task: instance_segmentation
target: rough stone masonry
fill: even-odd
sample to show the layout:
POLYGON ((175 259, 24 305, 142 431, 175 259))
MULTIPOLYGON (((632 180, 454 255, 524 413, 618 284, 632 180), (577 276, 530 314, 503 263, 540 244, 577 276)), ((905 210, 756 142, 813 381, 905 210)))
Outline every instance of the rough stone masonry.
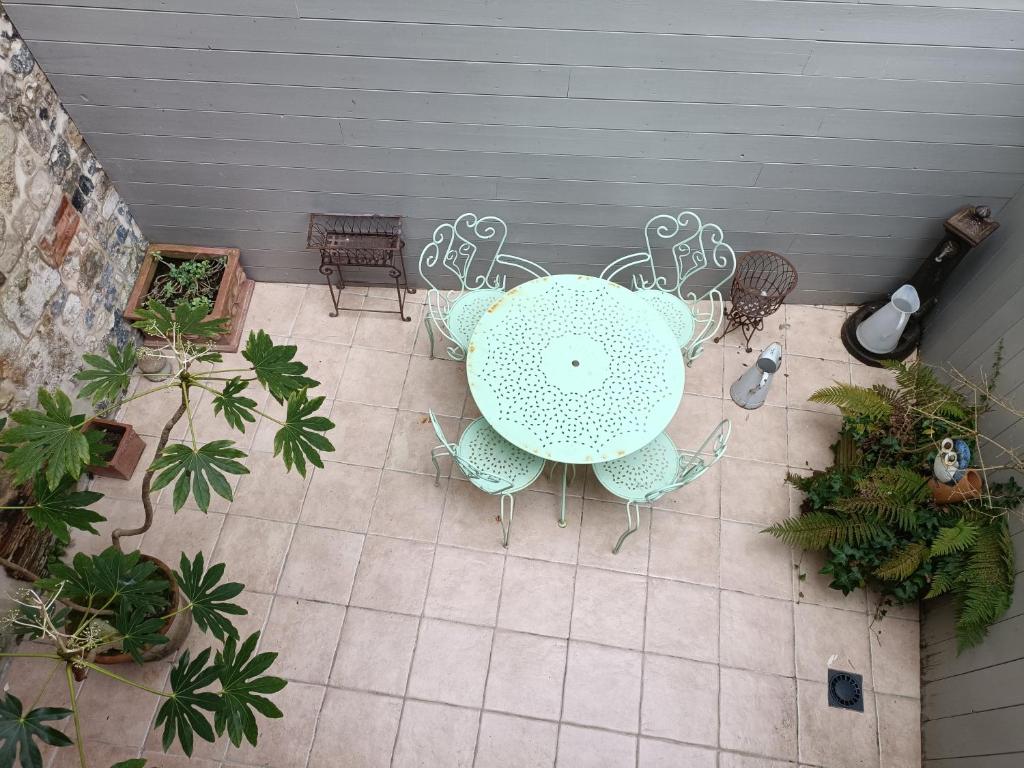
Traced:
POLYGON ((135 333, 121 317, 147 243, 111 182, 57 98, 56 93, 0 5, 0 279, 0 415, 35 402, 37 387, 59 387, 71 394, 76 390, 72 376, 80 367, 82 354, 103 350, 108 343, 123 344, 135 333))

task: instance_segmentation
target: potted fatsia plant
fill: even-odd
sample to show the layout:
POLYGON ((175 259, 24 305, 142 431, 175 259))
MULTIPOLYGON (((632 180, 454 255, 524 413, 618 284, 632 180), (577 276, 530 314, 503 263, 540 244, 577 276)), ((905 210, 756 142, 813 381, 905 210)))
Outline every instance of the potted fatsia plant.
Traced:
POLYGON ((983 433, 978 423, 982 415, 996 407, 1019 413, 994 394, 1002 355, 997 353, 995 364, 982 385, 953 370, 949 372, 951 383, 943 383, 932 368, 922 363, 886 362, 895 375, 895 386, 864 387, 840 384, 815 391, 810 400, 837 406, 844 416, 832 468, 805 476, 790 475, 789 482, 805 493, 800 516, 773 525, 765 531, 793 545, 826 553, 822 573, 831 578, 830 586, 845 593, 871 585, 886 597, 878 610, 883 616, 888 603, 905 604, 949 594, 954 600, 959 650, 979 644, 989 628, 1011 605, 1015 577, 1014 554, 1007 520, 1024 502, 1024 492, 1011 476, 997 482, 1003 471, 1024 472, 1024 462, 1016 450, 983 433), (968 446, 983 486, 976 498, 963 495, 948 498, 934 494, 936 458, 944 441, 968 446))
MULTIPOLYGON (((45 578, 0 557, 0 565, 33 585, 15 594, 16 608, 1 620, 0 631, 26 636, 47 646, 45 650, 4 652, 0 657, 28 656, 51 660, 67 681, 71 708, 25 705, 10 693, 0 699, 0 765, 42 768, 38 742, 59 747, 75 744, 82 768, 88 768, 73 682, 89 673, 104 675, 163 698, 156 720, 165 750, 177 741, 187 756, 192 754, 195 738, 211 741, 225 734, 237 747, 244 739, 255 745, 258 735, 257 715, 273 718, 283 715, 267 696, 284 688, 285 680, 264 675, 277 654, 256 652, 259 632, 242 639, 230 619, 246 612, 233 602, 245 585, 225 580, 225 564, 206 565, 202 552, 190 558, 183 552, 176 569, 143 552, 124 552, 120 539, 144 533, 154 524, 153 493, 171 486, 173 510, 178 511, 190 498, 206 512, 213 492, 230 500, 233 492, 226 476, 246 474, 245 454, 227 438, 199 444, 193 392, 203 389, 212 395, 214 412, 241 433, 261 415, 278 424, 273 446, 286 468, 305 474, 308 463, 322 468, 320 453, 335 450, 325 434, 334 424, 314 414, 325 398, 307 395, 319 383, 305 376, 307 367, 295 359, 295 346, 274 344, 263 330, 251 333, 242 355, 246 366, 225 367, 221 355, 197 340, 218 338, 224 331, 226 318, 207 319, 205 308, 182 303, 173 309, 154 302, 141 310, 137 327, 159 340, 174 362, 168 379, 121 400, 131 381, 136 350, 110 349, 107 357, 90 356, 78 378, 86 383, 80 394, 94 401, 100 418, 128 400, 176 391, 179 404, 161 431, 155 458, 142 479, 140 525, 111 532, 111 545, 98 555, 76 554, 70 563, 52 562, 45 578), (221 643, 218 651, 183 652, 172 667, 168 690, 151 689, 111 671, 110 664, 132 661, 139 663, 168 655, 183 643, 192 623, 221 643), (286 408, 281 419, 261 411, 245 391, 254 381, 286 408), (188 437, 181 443, 170 442, 171 430, 185 417, 188 437), (49 724, 69 718, 74 721, 74 740, 49 724)), ((39 391, 39 409, 13 412, 8 427, 0 420, 0 451, 6 454, 3 466, 16 484, 32 489, 19 506, 36 525, 49 529, 61 543, 69 544, 72 529, 97 534, 94 524, 105 518, 90 508, 102 495, 76 488, 85 467, 103 462, 105 447, 85 415, 73 413, 72 402, 64 393, 39 391)), ((118 764, 122 768, 137 768, 146 762, 139 760, 118 764)))

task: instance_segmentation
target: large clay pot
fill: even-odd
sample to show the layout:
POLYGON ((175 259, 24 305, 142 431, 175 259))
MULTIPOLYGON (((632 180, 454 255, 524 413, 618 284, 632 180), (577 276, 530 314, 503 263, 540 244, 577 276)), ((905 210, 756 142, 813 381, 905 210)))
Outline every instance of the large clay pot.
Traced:
MULTIPOLYGON (((169 638, 166 644, 151 646, 141 653, 143 661, 155 661, 166 657, 177 651, 188 637, 193 621, 191 611, 183 611, 172 616, 166 620, 159 633, 169 638)), ((171 586, 171 599, 166 613, 173 613, 181 607, 183 597, 176 583, 170 568, 157 558, 143 554, 140 558, 154 563, 171 586)), ((97 654, 94 661, 98 664, 110 665, 133 662, 132 656, 125 653, 109 652, 97 654)))
POLYGON ((963 478, 952 486, 938 482, 935 478, 929 478, 929 485, 936 503, 942 505, 976 499, 981 496, 983 481, 980 473, 973 469, 967 469, 963 478))

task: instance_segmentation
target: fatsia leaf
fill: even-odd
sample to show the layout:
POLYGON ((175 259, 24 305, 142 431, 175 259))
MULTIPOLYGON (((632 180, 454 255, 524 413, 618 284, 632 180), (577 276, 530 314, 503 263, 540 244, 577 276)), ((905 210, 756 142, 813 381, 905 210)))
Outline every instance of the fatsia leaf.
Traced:
POLYGON ((253 655, 259 638, 259 631, 249 636, 239 648, 234 637, 228 637, 222 652, 218 652, 215 661, 222 690, 215 716, 215 725, 218 736, 227 731, 230 740, 237 748, 245 738, 253 746, 257 745, 258 731, 255 712, 272 719, 284 716, 277 706, 262 694, 276 693, 286 687, 286 681, 277 677, 260 675, 269 668, 277 657, 277 653, 266 652, 253 655))
POLYGON ((43 762, 36 740, 48 745, 61 747, 71 745, 72 741, 60 731, 45 723, 65 719, 73 713, 70 709, 43 707, 24 712, 22 702, 12 694, 8 693, 4 698, 0 699, 0 765, 13 768, 18 755, 21 768, 42 768, 43 762))
POLYGON ((239 377, 235 377, 226 383, 222 392, 215 395, 213 402, 214 411, 215 415, 223 412, 224 417, 230 426, 244 433, 245 429, 245 422, 255 423, 255 416, 253 412, 257 405, 255 400, 239 395, 247 388, 248 383, 239 377))
POLYGON ((250 362, 258 379, 278 402, 282 402, 293 393, 306 388, 318 386, 319 382, 305 376, 307 365, 293 359, 298 347, 291 345, 276 345, 265 331, 259 330, 250 334, 245 348, 242 353, 244 358, 250 362))
POLYGON ((54 489, 50 489, 43 478, 37 477, 34 485, 33 502, 25 508, 25 512, 37 527, 51 531, 58 541, 66 545, 70 542, 70 528, 86 531, 98 534, 92 523, 101 522, 106 518, 87 507, 102 498, 102 494, 91 491, 75 491, 75 482, 67 478, 54 489))
POLYGON ((185 651, 171 670, 170 679, 171 694, 159 708, 155 724, 158 728, 163 726, 162 743, 165 752, 177 738, 186 756, 192 756, 195 735, 209 742, 215 741, 213 729, 204 711, 215 712, 220 702, 216 693, 202 690, 217 680, 217 665, 208 665, 211 649, 206 649, 191 660, 189 650, 185 651))
POLYGON ((230 501, 234 497, 224 473, 239 475, 248 474, 249 470, 236 459, 246 457, 244 452, 233 447, 234 443, 229 440, 218 440, 195 448, 184 444, 174 444, 166 447, 148 469, 157 472, 151 490, 157 490, 164 487, 177 478, 172 498, 174 511, 178 511, 188 499, 190 491, 201 511, 208 511, 211 487, 220 496, 230 501))
POLYGON ((176 337, 186 337, 204 339, 212 339, 226 332, 229 328, 230 318, 216 318, 206 319, 207 312, 204 306, 194 307, 186 303, 178 304, 173 311, 161 303, 150 300, 145 307, 141 307, 136 311, 140 318, 133 325, 149 335, 157 336, 170 340, 176 337))
POLYGON ((144 768, 147 764, 147 759, 143 758, 128 759, 130 760, 121 761, 111 766, 111 768, 144 768))
POLYGON ((76 554, 71 564, 56 562, 50 564, 50 577, 38 581, 39 587, 53 591, 63 585, 64 595, 82 604, 91 602, 93 606, 110 605, 141 611, 150 616, 166 608, 168 583, 158 576, 155 564, 148 560, 142 560, 139 552, 124 553, 112 545, 98 555, 76 554))
POLYGON ((90 399, 94 404, 103 401, 111 402, 121 395, 129 386, 133 369, 135 365, 136 349, 133 344, 129 344, 121 351, 114 345, 108 345, 106 357, 94 354, 83 354, 83 359, 88 367, 75 374, 74 378, 87 383, 81 388, 80 395, 90 399))
POLYGON ((4 431, 3 442, 9 452, 3 466, 13 474, 15 484, 26 483, 42 473, 49 488, 56 488, 65 477, 77 480, 90 459, 89 443, 82 430, 85 416, 72 414, 72 404, 67 395, 59 390, 51 394, 40 388, 37 396, 42 410, 21 410, 13 412, 10 418, 16 425, 4 431))
POLYGON ((325 417, 314 415, 324 401, 324 397, 308 399, 304 389, 291 395, 288 399, 285 422, 275 435, 274 442, 274 455, 282 454, 287 471, 294 466, 303 477, 306 472, 306 460, 320 468, 324 467, 319 452, 334 452, 334 446, 322 433, 329 431, 336 425, 325 417))
POLYGON ((112 624, 120 636, 119 642, 122 649, 131 656, 136 663, 143 663, 142 652, 148 646, 167 644, 168 638, 160 632, 165 620, 159 616, 148 617, 145 612, 138 610, 131 610, 122 602, 117 612, 113 618, 112 624))
POLYGON ((183 552, 180 556, 180 570, 175 572, 175 577, 182 592, 191 604, 191 609, 194 621, 204 631, 208 631, 223 642, 228 636, 237 638, 238 634, 228 615, 247 615, 246 609, 229 601, 243 591, 244 585, 236 582, 220 583, 226 567, 222 562, 211 566, 208 570, 204 570, 204 556, 200 551, 191 563, 183 552))

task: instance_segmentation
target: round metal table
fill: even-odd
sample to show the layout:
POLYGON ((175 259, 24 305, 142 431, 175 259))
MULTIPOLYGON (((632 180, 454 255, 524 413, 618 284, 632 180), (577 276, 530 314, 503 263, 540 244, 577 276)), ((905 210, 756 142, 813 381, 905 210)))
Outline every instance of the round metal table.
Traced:
POLYGON ((484 313, 471 336, 466 363, 469 386, 480 412, 501 436, 525 451, 565 465, 591 464, 625 456, 645 446, 664 430, 676 412, 683 393, 684 366, 675 335, 657 311, 625 287, 597 278, 578 275, 560 275, 534 279, 510 290, 484 313))

